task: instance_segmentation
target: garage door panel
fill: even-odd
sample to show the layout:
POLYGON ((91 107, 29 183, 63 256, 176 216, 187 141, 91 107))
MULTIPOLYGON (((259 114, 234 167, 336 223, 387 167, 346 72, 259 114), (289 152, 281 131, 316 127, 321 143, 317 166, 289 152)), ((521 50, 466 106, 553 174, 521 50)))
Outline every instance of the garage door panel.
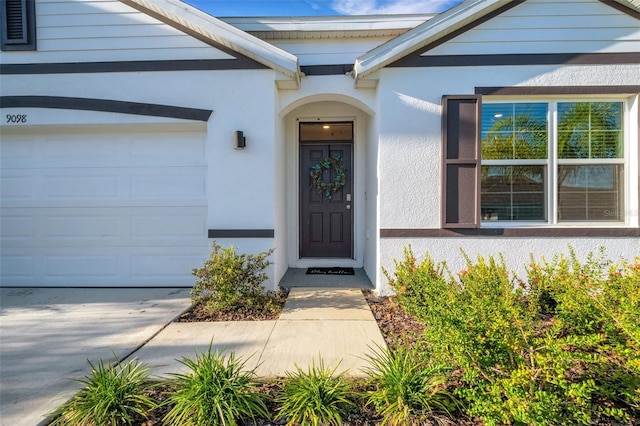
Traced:
POLYGON ((0 260, 0 267, 2 270, 2 284, 5 285, 16 283, 33 283, 33 273, 36 269, 36 260, 34 256, 28 255, 11 255, 4 252, 0 260))
POLYGON ((110 277, 114 279, 118 277, 119 273, 118 262, 118 256, 114 255, 110 256, 104 255, 97 256, 77 255, 68 255, 66 256, 56 255, 45 256, 45 276, 50 277, 59 277, 63 278, 78 277, 85 279, 89 282, 95 277, 110 277))
POLYGON ((153 205, 203 205, 206 195, 206 167, 174 168, 115 169, 44 169, 36 170, 16 169, 2 170, 0 177, 2 181, 2 193, 3 207, 27 207, 66 206, 73 207, 110 205, 117 206, 153 205))
POLYGON ((188 211, 172 209, 151 213, 147 212, 135 214, 134 212, 131 217, 131 237, 136 240, 149 239, 156 241, 160 239, 170 239, 173 241, 177 240, 192 239, 196 241, 200 241, 207 231, 205 214, 207 209, 196 211, 189 207, 188 211))
POLYGON ((4 203, 14 200, 26 200, 33 199, 34 195, 33 184, 33 176, 27 175, 13 175, 9 173, 1 173, 0 178, 2 182, 1 186, 2 194, 2 199, 4 203))
POLYGON ((43 180, 46 198, 51 199, 71 199, 76 200, 81 198, 85 201, 101 199, 118 199, 119 194, 118 187, 118 177, 111 175, 99 175, 97 176, 81 172, 67 171, 63 177, 58 174, 49 174, 45 175, 43 180))
POLYGON ((177 171, 173 170, 161 176, 157 175, 134 176, 132 179, 132 185, 131 196, 140 199, 152 198, 153 199, 165 198, 171 200, 189 198, 197 198, 205 196, 205 179, 202 175, 191 172, 177 171))
MULTIPOLYGON (((161 255, 140 255, 131 257, 132 275, 135 277, 140 277, 144 279, 163 277, 172 277, 179 279, 192 269, 198 267, 202 262, 191 256, 161 255)), ((194 283, 192 277, 189 282, 194 283)))
POLYGON ((1 213, 0 222, 0 234, 5 244, 11 241, 15 242, 20 241, 30 242, 35 236, 35 222, 33 217, 17 214, 9 214, 1 213))
POLYGON ((117 242, 121 234, 121 219, 114 214, 101 216, 100 213, 93 212, 83 215, 63 209, 65 212, 53 212, 46 215, 43 221, 44 234, 44 240, 48 241, 53 244, 59 243, 61 241, 71 241, 75 243, 79 240, 96 240, 92 243, 107 244, 117 242))
POLYGON ((2 209, 0 224, 3 240, 3 248, 8 246, 25 247, 99 247, 110 246, 114 247, 167 246, 200 245, 206 238, 207 231, 206 222, 206 207, 145 207, 123 208, 113 207, 111 208, 40 208, 2 209))
POLYGON ((193 286, 194 278, 189 271, 194 268, 199 267, 208 256, 209 244, 207 240, 203 240, 203 244, 198 245, 162 247, 151 248, 147 246, 117 247, 95 247, 88 251, 86 247, 70 246, 44 247, 11 247, 3 251, 1 262, 3 286, 114 286, 118 287, 137 286, 193 286))
POLYGON ((55 134, 59 132, 44 133, 40 131, 32 134, 16 134, 2 139, 2 156, 0 163, 2 167, 33 169, 78 167, 82 168, 137 167, 143 164, 147 167, 172 166, 186 167, 197 166, 206 166, 204 134, 196 131, 192 132, 120 132, 116 131, 103 134, 97 131, 55 134))

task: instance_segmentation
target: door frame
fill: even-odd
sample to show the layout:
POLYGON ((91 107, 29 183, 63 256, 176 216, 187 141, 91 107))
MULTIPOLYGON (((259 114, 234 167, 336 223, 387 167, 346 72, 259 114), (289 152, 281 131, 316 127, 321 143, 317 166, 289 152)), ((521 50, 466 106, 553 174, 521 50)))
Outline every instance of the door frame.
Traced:
POLYGON ((351 120, 347 121, 320 121, 320 123, 334 124, 339 123, 350 123, 352 127, 351 140, 303 141, 299 138, 301 125, 311 123, 318 123, 318 121, 306 122, 308 121, 298 121, 298 166, 300 169, 301 160, 302 146, 328 146, 335 145, 350 146, 350 152, 349 157, 350 161, 348 173, 350 177, 350 207, 348 207, 350 230, 349 228, 350 247, 348 256, 326 257, 302 257, 303 233, 302 219, 303 213, 303 200, 301 196, 304 190, 302 187, 302 170, 299 170, 298 177, 298 221, 298 258, 311 260, 320 259, 354 259, 355 255, 355 206, 356 202, 354 177, 355 173, 354 159, 355 155, 355 142, 354 133, 355 123, 351 120))
POLYGON ((286 131, 288 144, 286 165, 287 169, 287 215, 288 219, 285 224, 287 229, 287 244, 289 248, 287 252, 288 266, 292 268, 300 268, 330 266, 355 267, 361 268, 364 264, 364 232, 365 196, 363 183, 365 179, 365 170, 358 166, 362 163, 364 154, 363 147, 366 141, 361 138, 366 134, 367 130, 364 126, 365 120, 360 111, 350 110, 351 106, 337 103, 336 108, 340 110, 345 109, 344 114, 340 115, 332 115, 303 113, 289 116, 286 122, 286 131), (299 193, 300 171, 300 143, 299 126, 300 122, 353 122, 353 171, 352 175, 354 199, 353 204, 353 217, 352 224, 353 228, 352 251, 352 258, 300 258, 300 207, 299 193))

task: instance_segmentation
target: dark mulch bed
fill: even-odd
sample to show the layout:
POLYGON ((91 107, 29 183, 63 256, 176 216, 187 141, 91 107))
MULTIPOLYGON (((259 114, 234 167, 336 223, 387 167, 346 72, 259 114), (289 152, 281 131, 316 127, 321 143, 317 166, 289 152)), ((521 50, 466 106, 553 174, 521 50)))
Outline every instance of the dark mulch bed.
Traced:
POLYGON ((265 299, 265 303, 255 304, 248 304, 248 307, 237 307, 231 310, 213 311, 207 309, 204 302, 193 305, 186 311, 180 315, 176 322, 205 322, 228 321, 256 321, 275 320, 279 317, 287 297, 288 292, 282 292, 272 299, 265 299), (264 308, 260 310, 254 309, 259 306, 264 308))
POLYGON ((378 297, 373 293, 369 291, 364 291, 365 297, 388 346, 393 349, 399 344, 404 344, 413 345, 424 331, 426 327, 403 309, 396 301, 394 297, 378 297))

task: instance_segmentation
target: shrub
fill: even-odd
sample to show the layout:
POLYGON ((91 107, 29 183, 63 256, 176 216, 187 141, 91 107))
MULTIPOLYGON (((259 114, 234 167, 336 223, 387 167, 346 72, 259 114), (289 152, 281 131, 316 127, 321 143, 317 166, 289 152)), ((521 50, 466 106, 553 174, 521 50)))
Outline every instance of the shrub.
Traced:
POLYGON ((396 261, 395 276, 389 276, 403 306, 427 324, 422 343, 436 361, 444 363, 461 374, 456 393, 466 401, 468 414, 480 417, 489 425, 500 423, 549 424, 588 424, 605 418, 626 421, 639 414, 640 400, 640 320, 640 262, 612 264, 604 259, 604 255, 589 255, 584 262, 579 261, 570 247, 570 257, 558 256, 551 262, 530 263, 526 283, 511 277, 502 259, 480 257, 473 263, 466 255, 467 265, 454 279, 443 264, 437 264, 428 256, 419 264, 409 247, 402 262, 396 261))
POLYGON ((269 414, 261 395, 254 391, 257 383, 253 381, 254 370, 246 371, 245 367, 246 361, 236 357, 232 352, 226 357, 224 352, 213 351, 211 345, 206 352, 200 355, 196 352, 195 358, 185 357, 179 361, 191 371, 187 374, 174 374, 173 390, 164 403, 172 407, 163 419, 163 423, 174 426, 229 425, 235 425, 238 420, 244 417, 254 419, 256 415, 269 419, 269 414))
POLYGON ((237 312, 241 311, 262 312, 267 313, 281 310, 277 302, 279 295, 275 292, 265 290, 262 284, 268 277, 264 271, 272 263, 267 259, 275 251, 271 249, 257 254, 238 254, 233 246, 225 248, 220 246, 214 240, 209 259, 199 268, 192 270, 192 274, 196 276, 196 281, 191 293, 193 304, 203 302, 211 311, 237 312))
POLYGON ((369 378, 369 384, 374 389, 368 392, 367 404, 373 405, 378 415, 383 417, 382 424, 410 424, 411 420, 429 414, 433 415, 437 412, 449 414, 451 409, 455 407, 455 399, 445 388, 446 379, 441 368, 421 362, 419 357, 411 350, 405 346, 399 346, 395 351, 385 348, 376 348, 372 355, 366 355, 371 365, 363 370, 369 378))
POLYGON ((277 399, 281 406, 278 412, 278 417, 287 421, 287 425, 341 425, 343 416, 347 410, 355 405, 351 399, 351 385, 345 378, 345 372, 336 375, 338 366, 332 369, 326 368, 320 358, 317 366, 314 359, 312 366, 305 372, 296 365, 296 373, 288 372, 281 396, 277 399))
POLYGON ((48 416, 54 418, 51 425, 89 425, 106 426, 131 425, 137 416, 147 416, 158 404, 145 394, 148 387, 149 369, 136 361, 129 361, 123 365, 116 360, 116 365, 112 365, 110 361, 105 365, 103 361, 99 360, 96 366, 89 361, 91 373, 83 379, 76 380, 85 386, 69 401, 65 403, 52 412, 48 416))

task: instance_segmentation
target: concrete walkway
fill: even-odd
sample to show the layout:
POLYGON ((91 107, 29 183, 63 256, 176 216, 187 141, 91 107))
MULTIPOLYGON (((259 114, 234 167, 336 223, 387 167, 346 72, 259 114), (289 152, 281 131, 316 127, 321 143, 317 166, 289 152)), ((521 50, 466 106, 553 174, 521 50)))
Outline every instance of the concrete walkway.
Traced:
POLYGON ((284 376, 287 371, 295 371, 295 365, 305 368, 321 355, 327 367, 339 366, 340 371, 349 370, 350 374, 357 375, 366 363, 363 358, 373 345, 384 345, 383 338, 360 290, 295 288, 291 290, 280 319, 276 321, 252 322, 180 323, 171 322, 190 306, 189 289, 47 288, 0 288, 0 424, 13 426, 46 424, 46 414, 71 397, 80 386, 74 379, 81 379, 90 373, 88 361, 136 358, 151 365, 155 376, 184 371, 183 366, 175 360, 206 351, 212 341, 214 349, 226 349, 248 359, 247 368, 256 368, 260 376, 284 376))
POLYGON ((206 351, 212 342, 214 349, 231 351, 247 360, 247 369, 256 368, 257 374, 262 377, 285 376, 287 371, 295 371, 296 364, 305 370, 321 356, 326 366, 332 368, 339 365, 338 371, 345 371, 354 376, 362 375, 360 369, 368 363, 363 358, 375 345, 384 346, 384 339, 361 291, 356 289, 324 289, 292 288, 280 318, 276 321, 240 322, 172 323, 133 355, 153 368, 156 375, 162 376, 170 373, 185 372, 185 367, 176 360, 186 356, 193 357, 196 350, 200 353, 206 351))

